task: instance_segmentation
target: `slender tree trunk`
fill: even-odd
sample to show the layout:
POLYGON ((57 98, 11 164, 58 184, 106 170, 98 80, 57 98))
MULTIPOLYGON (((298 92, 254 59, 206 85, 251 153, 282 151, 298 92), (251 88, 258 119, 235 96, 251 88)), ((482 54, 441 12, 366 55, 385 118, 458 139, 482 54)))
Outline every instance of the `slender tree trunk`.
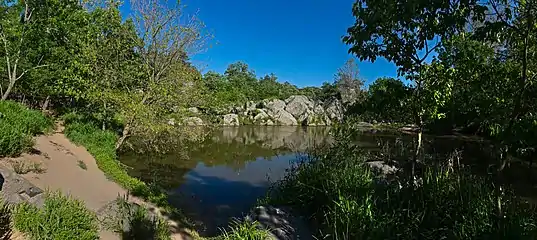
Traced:
POLYGON ((48 94, 42 106, 41 111, 44 112, 48 109, 48 108, 50 97, 48 94))
POLYGON ((121 136, 116 143, 115 149, 116 151, 120 149, 124 142, 126 140, 130 133, 130 124, 126 124, 124 128, 121 136))
POLYGON ((1 100, 6 100, 9 96, 10 92, 11 92, 14 85, 16 81, 17 80, 13 79, 10 75, 9 83, 8 86, 6 90, 2 96, 1 100))

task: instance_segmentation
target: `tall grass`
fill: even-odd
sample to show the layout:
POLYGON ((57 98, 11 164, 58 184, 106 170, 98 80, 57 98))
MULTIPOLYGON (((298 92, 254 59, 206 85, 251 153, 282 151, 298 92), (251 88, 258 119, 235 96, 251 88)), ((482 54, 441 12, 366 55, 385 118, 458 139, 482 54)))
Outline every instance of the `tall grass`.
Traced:
POLYGON ((11 156, 16 156, 30 149, 33 145, 32 136, 49 131, 52 127, 53 123, 51 119, 45 116, 40 111, 32 110, 21 104, 10 101, 0 101, 0 157, 11 156))
POLYGON ((88 240, 94 240, 99 239, 98 226, 97 218, 94 213, 86 208, 83 202, 61 194, 60 192, 47 192, 43 208, 39 208, 28 203, 22 203, 15 207, 13 218, 15 226, 19 231, 27 234, 31 239, 40 240, 69 240, 73 239, 88 240))
POLYGON ((364 162, 371 156, 353 144, 351 135, 341 133, 348 133, 352 129, 345 129, 335 134, 336 142, 331 146, 311 153, 309 160, 292 169, 282 181, 276 183, 271 191, 270 203, 289 205, 311 219, 311 225, 319 230, 318 237, 328 239, 346 240, 361 239, 533 239, 537 236, 537 214, 534 207, 520 200, 510 191, 494 185, 492 179, 472 175, 463 170, 454 170, 448 167, 431 166, 417 174, 422 181, 418 184, 411 178, 403 175, 396 181, 389 183, 381 183, 364 162))

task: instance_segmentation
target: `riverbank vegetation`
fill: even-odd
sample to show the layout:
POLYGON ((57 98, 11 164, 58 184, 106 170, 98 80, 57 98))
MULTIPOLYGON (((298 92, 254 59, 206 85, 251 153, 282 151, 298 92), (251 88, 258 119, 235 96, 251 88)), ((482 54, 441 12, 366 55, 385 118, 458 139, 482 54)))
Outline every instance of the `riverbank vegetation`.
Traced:
POLYGON ((348 113, 358 119, 411 122, 418 128, 414 144, 387 147, 390 152, 368 152, 354 144, 356 131, 350 119, 334 131, 336 141, 332 146, 312 151, 307 160, 292 169, 282 181, 275 183, 270 199, 272 203, 293 206, 298 213, 308 218, 320 238, 341 239, 534 239, 537 235, 537 219, 534 202, 522 198, 512 188, 517 185, 507 180, 511 163, 531 169, 535 153, 537 126, 535 98, 537 34, 536 27, 537 1, 447 1, 443 4, 418 1, 381 1, 357 0, 352 9, 356 21, 342 41, 351 46, 349 51, 362 60, 374 61, 382 56, 397 66, 399 78, 411 83, 407 85, 396 79, 380 79, 370 85, 367 98, 352 107, 348 113), (457 156, 456 151, 450 156, 424 152, 422 133, 425 129, 442 133, 458 130, 482 136, 490 140, 492 161, 487 162, 487 171, 475 171, 479 167, 457 156), (375 161, 382 171, 372 167, 369 161, 375 161))
POLYGON ((394 147, 378 152, 369 152, 357 146, 354 140, 361 133, 347 126, 341 126, 334 131, 335 141, 333 145, 310 152, 308 159, 290 170, 285 178, 274 185, 268 202, 272 204, 290 206, 307 219, 317 232, 317 237, 332 239, 493 239, 534 239, 537 235, 537 217, 534 206, 518 197, 506 186, 498 189, 494 177, 473 174, 459 162, 457 156, 428 160, 424 157, 415 168, 416 173, 412 177, 408 163, 412 161, 412 150, 400 155, 402 149, 394 147), (395 163, 399 171, 389 173, 381 173, 367 164, 368 161, 377 161, 387 155, 391 156, 389 160, 395 163))

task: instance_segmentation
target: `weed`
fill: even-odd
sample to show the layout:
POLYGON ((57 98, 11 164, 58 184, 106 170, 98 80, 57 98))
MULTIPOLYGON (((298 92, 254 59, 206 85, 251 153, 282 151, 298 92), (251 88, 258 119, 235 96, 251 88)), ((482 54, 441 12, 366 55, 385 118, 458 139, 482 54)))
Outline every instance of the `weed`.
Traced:
POLYGON ((79 160, 77 162, 79 167, 84 170, 87 170, 87 166, 83 161, 79 160))
POLYGON ((0 240, 7 240, 11 239, 13 225, 12 227, 12 213, 9 205, 4 202, 4 201, 0 200, 0 240))
POLYGON ((222 235, 216 238, 222 240, 266 240, 270 234, 270 233, 267 229, 263 229, 259 223, 255 221, 236 221, 236 220, 231 223, 230 227, 230 231, 222 230, 222 235))
POLYGON ((45 195, 45 201, 42 209, 28 203, 22 203, 16 206, 13 217, 15 226, 20 231, 29 235, 31 239, 42 240, 69 240, 73 239, 90 240, 99 239, 98 228, 98 223, 94 213, 86 208, 83 202, 64 195, 59 192, 47 192, 45 195))

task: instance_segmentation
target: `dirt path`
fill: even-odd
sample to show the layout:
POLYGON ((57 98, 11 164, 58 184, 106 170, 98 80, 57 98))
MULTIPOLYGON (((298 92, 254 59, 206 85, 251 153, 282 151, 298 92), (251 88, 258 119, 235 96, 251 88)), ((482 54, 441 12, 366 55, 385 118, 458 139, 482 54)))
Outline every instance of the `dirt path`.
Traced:
MULTIPOLYGON (((42 173, 27 173, 22 176, 41 189, 58 190, 84 201, 88 208, 96 212, 117 198, 118 194, 125 195, 127 191, 111 180, 108 180, 102 171, 100 171, 93 157, 84 148, 71 143, 62 133, 55 133, 51 135, 36 137, 35 151, 31 154, 25 154, 13 161, 22 161, 27 162, 40 163, 46 171, 42 173)), ((112 232, 103 231, 101 234, 101 239, 106 240, 114 240, 121 238, 112 232)), ((182 233, 174 233, 171 239, 191 239, 182 233)), ((141 200, 134 197, 130 197, 131 200, 140 204, 144 204, 141 200)), ((169 221, 173 229, 178 229, 177 223, 169 221)))

